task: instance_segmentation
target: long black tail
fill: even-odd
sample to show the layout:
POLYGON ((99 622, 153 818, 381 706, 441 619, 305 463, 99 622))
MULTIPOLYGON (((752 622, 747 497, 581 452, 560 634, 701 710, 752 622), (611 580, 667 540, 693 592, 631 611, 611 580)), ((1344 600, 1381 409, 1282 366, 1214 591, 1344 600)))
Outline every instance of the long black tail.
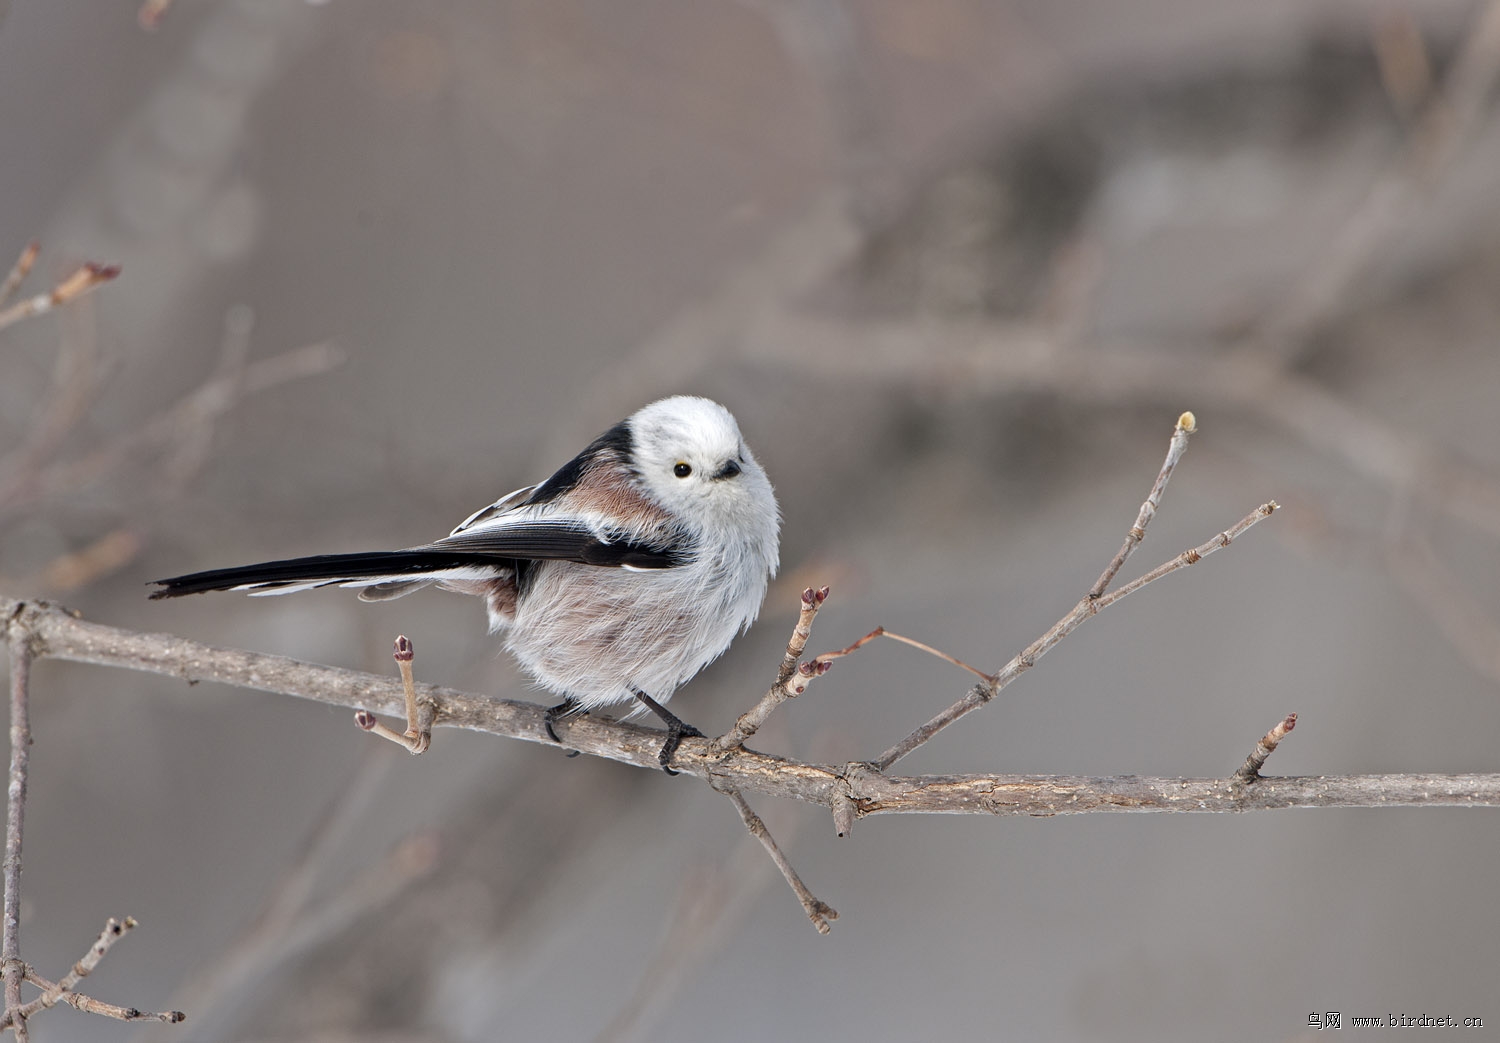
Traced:
POLYGON ((269 589, 300 583, 323 581, 327 583, 374 579, 398 581, 451 570, 479 567, 497 569, 513 562, 494 555, 420 549, 326 555, 283 560, 201 572, 155 581, 162 588, 149 595, 154 599, 246 587, 269 589))

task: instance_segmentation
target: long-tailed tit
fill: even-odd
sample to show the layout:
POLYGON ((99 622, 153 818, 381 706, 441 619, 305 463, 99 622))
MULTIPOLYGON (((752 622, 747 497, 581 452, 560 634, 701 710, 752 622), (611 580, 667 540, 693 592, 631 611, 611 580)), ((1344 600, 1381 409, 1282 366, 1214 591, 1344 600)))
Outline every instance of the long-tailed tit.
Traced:
POLYGON ((282 594, 334 584, 360 589, 361 600, 387 600, 429 585, 485 598, 491 631, 505 631, 507 648, 541 686, 565 698, 548 712, 548 726, 571 715, 629 701, 656 711, 669 727, 660 760, 665 770, 682 736, 699 734, 661 706, 754 620, 778 563, 779 512, 771 484, 745 444, 735 420, 723 406, 700 397, 677 396, 652 403, 607 431, 544 482, 511 493, 467 518, 445 538, 406 550, 312 556, 190 574, 160 581, 153 599, 217 590, 247 590, 256 595, 282 594))

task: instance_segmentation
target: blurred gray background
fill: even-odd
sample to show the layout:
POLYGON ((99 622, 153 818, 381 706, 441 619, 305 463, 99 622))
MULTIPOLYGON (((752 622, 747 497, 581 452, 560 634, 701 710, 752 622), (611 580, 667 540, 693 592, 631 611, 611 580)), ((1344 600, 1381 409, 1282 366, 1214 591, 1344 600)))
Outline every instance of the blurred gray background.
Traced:
MULTIPOLYGON (((1184 408, 1201 427, 1127 579, 1277 498, 1287 508, 1227 551, 1110 609, 987 707, 903 762, 902 770, 1226 776, 1287 711, 1302 721, 1266 770, 1278 774, 1497 770, 1500 537, 1500 123, 1490 113, 1500 45, 1488 5, 1271 2, 490 2, 179 0, 146 32, 133 3, 14 0, 0 25, 0 266, 38 237, 37 294, 84 259, 122 264, 120 279, 59 312, 0 331, 0 591, 56 598, 103 622, 391 674, 391 637, 412 636, 419 680, 541 701, 488 637, 479 603, 438 593, 364 606, 346 592, 147 603, 148 579, 279 556, 410 545, 436 536, 501 492, 541 479, 596 433, 657 396, 699 392, 729 405, 778 488, 785 516, 782 573, 755 628, 672 704, 706 732, 722 731, 771 682, 803 585, 832 584, 811 650, 838 648, 881 623, 992 670, 1045 630, 1088 588, 1124 537, 1184 408)), ((143 923, 87 983, 103 999, 189 1012, 186 1025, 143 1031, 61 1009, 36 1021, 33 1038, 218 1040, 775 1039, 1283 1040, 1309 1038, 1308 1014, 1474 1016, 1495 1027, 1497 817, 1486 810, 1299 811, 1257 815, 866 819, 841 841, 822 809, 756 802, 811 888, 842 915, 820 938, 724 798, 699 783, 448 730, 418 760, 358 732, 346 711, 248 692, 43 661, 36 669, 22 953, 44 974, 61 975, 112 914, 143 923)), ((760 733, 758 749, 832 761, 871 757, 966 690, 960 671, 888 641, 844 661, 760 733)))

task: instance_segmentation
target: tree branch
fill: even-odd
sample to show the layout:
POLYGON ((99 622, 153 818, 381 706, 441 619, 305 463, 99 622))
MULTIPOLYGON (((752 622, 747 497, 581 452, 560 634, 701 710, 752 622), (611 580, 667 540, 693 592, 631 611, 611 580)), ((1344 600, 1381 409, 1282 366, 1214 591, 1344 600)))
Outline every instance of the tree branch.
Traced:
MULTIPOLYGON (((1235 778, 1203 779, 985 774, 890 776, 867 764, 831 765, 796 761, 744 749, 716 756, 708 739, 685 738, 673 763, 682 771, 739 790, 786 798, 833 809, 848 800, 857 816, 916 813, 1030 815, 1133 811, 1206 813, 1299 807, 1500 806, 1500 774, 1265 777, 1249 788, 1235 778)), ((392 715, 402 713, 405 699, 399 680, 242 650, 216 648, 169 635, 142 633, 84 621, 56 605, 0 598, 0 613, 32 639, 33 655, 173 676, 189 682, 207 680, 392 715)), ((544 728, 545 707, 419 683, 421 697, 432 702, 436 727, 456 727, 551 745, 544 728)), ((656 771, 662 732, 586 715, 571 723, 568 744, 581 752, 656 771)))
POLYGON ((30 635, 20 623, 20 613, 6 608, 4 615, 8 622, 7 635, 10 666, 10 754, 6 835, 3 864, 4 889, 3 906, 3 925, 0 929, 0 965, 3 969, 5 1012, 10 1016, 17 1041, 23 1043, 29 1038, 23 1013, 20 988, 26 972, 19 950, 20 880, 22 865, 22 837, 31 740, 29 724, 29 682, 33 651, 30 635))

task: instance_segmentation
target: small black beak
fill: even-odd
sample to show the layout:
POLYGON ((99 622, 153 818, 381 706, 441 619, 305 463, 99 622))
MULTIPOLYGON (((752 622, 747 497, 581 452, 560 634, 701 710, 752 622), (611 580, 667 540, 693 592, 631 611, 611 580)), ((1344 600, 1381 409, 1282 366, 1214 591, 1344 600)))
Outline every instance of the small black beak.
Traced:
POLYGON ((741 466, 737 460, 731 459, 725 463, 717 473, 712 476, 715 480, 725 479, 739 475, 742 471, 741 466))

